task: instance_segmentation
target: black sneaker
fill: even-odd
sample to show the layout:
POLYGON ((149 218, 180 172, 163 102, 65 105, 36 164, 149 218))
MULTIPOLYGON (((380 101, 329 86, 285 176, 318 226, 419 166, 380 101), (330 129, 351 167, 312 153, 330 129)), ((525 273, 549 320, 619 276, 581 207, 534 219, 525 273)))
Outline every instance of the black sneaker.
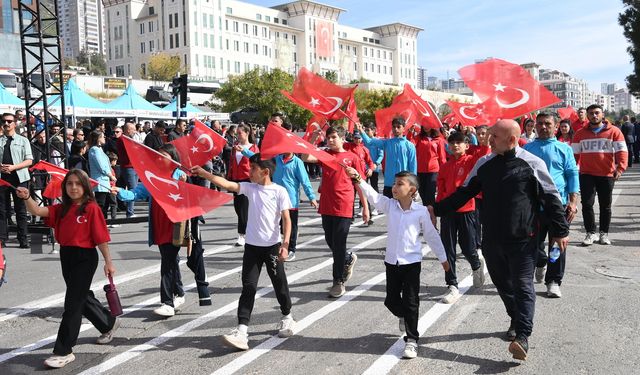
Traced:
POLYGON ((516 338, 515 321, 513 320, 512 319, 509 327, 506 333, 506 339, 509 341, 514 341, 516 338))
POLYGON ((526 360, 528 349, 528 341, 526 337, 517 337, 509 346, 508 350, 512 354, 514 359, 522 360, 526 360))

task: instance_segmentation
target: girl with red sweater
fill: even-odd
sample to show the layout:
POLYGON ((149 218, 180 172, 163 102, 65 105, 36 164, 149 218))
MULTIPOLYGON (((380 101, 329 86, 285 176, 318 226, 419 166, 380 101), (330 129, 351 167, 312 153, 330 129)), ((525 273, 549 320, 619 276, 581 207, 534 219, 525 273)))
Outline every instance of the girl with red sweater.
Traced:
POLYGON ((419 184, 419 192, 423 205, 433 205, 435 198, 438 173, 442 164, 446 163, 446 148, 445 141, 437 129, 428 129, 421 128, 420 133, 410 138, 410 141, 413 142, 416 148, 417 166, 417 173, 419 184))
MULTIPOLYGON (((250 159, 242 154, 243 149, 247 149, 255 153, 259 152, 257 145, 253 144, 253 132, 249 125, 243 124, 238 126, 237 131, 237 142, 231 151, 227 179, 234 182, 249 182, 250 159)), ((249 203, 246 195, 240 195, 234 192, 234 208, 238 218, 238 238, 235 246, 244 246, 248 216, 248 209, 249 203)))
POLYGON ((64 310, 52 356, 45 360, 45 365, 54 368, 60 368, 75 360, 72 350, 77 341, 83 316, 89 320, 102 334, 97 340, 97 344, 106 344, 112 341, 113 333, 119 328, 119 320, 111 316, 110 312, 96 299, 90 288, 98 263, 97 245, 105 261, 104 270, 105 276, 113 276, 116 270, 112 262, 108 245, 110 237, 102 211, 96 202, 87 173, 78 169, 71 169, 63 180, 62 203, 41 208, 30 196, 29 190, 21 187, 17 188, 17 196, 26 201, 27 210, 33 215, 45 218, 45 223, 54 229, 55 239, 60 245, 60 258, 64 280, 67 288, 65 296, 64 310))

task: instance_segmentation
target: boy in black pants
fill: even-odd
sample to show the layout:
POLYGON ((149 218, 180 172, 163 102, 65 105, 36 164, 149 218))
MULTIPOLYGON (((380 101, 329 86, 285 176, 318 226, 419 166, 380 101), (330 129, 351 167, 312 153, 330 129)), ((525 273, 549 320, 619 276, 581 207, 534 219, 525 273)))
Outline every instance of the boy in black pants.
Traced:
POLYGON ((247 196, 249 204, 245 251, 243 256, 242 277, 243 286, 238 308, 238 326, 229 334, 222 337, 226 345, 242 350, 248 350, 248 325, 254 304, 258 281, 262 267, 264 263, 273 286, 282 314, 282 319, 278 326, 278 337, 288 337, 293 335, 295 322, 290 312, 291 306, 288 283, 282 261, 287 260, 291 225, 289 211, 291 204, 286 189, 272 182, 271 178, 275 170, 275 163, 271 160, 261 160, 259 152, 250 158, 250 182, 231 182, 222 177, 215 176, 200 167, 193 167, 190 173, 204 178, 223 189, 247 196), (282 219, 283 239, 280 243, 280 231, 277 223, 282 219))

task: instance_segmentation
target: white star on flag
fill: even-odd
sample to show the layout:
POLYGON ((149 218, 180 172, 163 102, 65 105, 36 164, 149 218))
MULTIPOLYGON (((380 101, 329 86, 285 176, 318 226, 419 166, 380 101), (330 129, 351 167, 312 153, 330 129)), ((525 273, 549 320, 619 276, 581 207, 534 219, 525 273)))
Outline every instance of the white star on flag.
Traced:
POLYGON ((497 84, 493 84, 494 88, 495 86, 495 91, 499 91, 504 92, 504 89, 508 86, 503 86, 500 82, 497 84))
POLYGON ((288 137, 292 137, 294 135, 290 133, 286 133, 287 138, 288 137))
POLYGON ((195 153, 199 151, 199 149, 194 145, 191 149, 192 153, 195 153))
POLYGON ((307 147, 304 143, 300 142, 296 142, 296 144, 306 149, 307 147))
POLYGON ((315 107, 319 105, 320 103, 321 102, 317 99, 312 97, 310 103, 311 106, 315 107))
POLYGON ((175 201, 179 201, 177 200, 185 199, 181 197, 180 194, 175 194, 171 193, 167 196, 170 198, 174 200, 175 201))

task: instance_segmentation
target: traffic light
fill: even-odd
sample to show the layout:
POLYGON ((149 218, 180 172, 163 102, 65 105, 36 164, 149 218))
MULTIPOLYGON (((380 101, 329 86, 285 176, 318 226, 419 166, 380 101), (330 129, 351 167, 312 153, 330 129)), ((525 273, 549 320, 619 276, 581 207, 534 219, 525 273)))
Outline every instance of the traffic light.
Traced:
POLYGON ((180 83, 179 89, 180 95, 180 108, 184 108, 186 107, 188 98, 187 97, 188 87, 187 89, 188 81, 188 74, 184 74, 179 77, 180 83))

